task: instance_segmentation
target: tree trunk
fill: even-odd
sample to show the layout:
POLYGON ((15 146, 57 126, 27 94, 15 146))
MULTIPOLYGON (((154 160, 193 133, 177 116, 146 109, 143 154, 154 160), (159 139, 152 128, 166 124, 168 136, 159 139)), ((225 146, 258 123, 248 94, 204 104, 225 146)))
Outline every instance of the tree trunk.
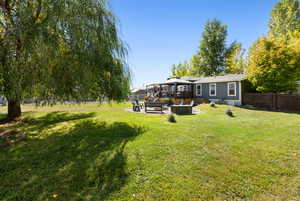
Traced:
POLYGON ((7 117, 9 120, 13 120, 21 116, 21 110, 20 101, 14 100, 8 100, 8 115, 7 117))

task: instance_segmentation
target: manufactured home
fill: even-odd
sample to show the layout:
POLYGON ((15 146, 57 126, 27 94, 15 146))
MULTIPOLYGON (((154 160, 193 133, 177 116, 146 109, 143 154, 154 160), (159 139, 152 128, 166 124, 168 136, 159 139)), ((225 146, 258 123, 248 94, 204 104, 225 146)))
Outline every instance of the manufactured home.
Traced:
POLYGON ((162 83, 148 85, 146 89, 148 98, 154 101, 161 102, 172 101, 172 103, 177 104, 182 101, 186 102, 205 103, 210 102, 223 103, 231 105, 242 105, 242 88, 243 82, 245 78, 244 74, 229 74, 229 75, 206 77, 177 77, 169 78, 166 82, 162 83))

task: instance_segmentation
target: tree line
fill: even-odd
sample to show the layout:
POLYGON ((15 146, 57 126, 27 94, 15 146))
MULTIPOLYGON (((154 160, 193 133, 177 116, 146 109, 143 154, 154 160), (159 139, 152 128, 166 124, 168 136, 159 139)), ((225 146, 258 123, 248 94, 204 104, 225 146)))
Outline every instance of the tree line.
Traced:
POLYGON ((232 42, 229 46, 226 42, 227 36, 227 25, 222 24, 218 19, 209 20, 205 25, 198 51, 192 57, 189 61, 182 62, 172 66, 172 76, 211 76, 236 73, 244 73, 257 91, 264 92, 291 92, 295 90, 296 86, 296 81, 300 79, 300 0, 281 0, 274 5, 270 14, 268 35, 258 38, 249 49, 247 56, 241 44, 237 42, 232 42))

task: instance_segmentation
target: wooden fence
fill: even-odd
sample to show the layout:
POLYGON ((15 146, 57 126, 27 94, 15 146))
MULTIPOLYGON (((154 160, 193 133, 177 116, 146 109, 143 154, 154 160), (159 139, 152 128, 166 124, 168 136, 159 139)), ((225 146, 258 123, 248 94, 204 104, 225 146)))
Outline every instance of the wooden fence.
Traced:
POLYGON ((286 94, 266 93, 244 93, 242 99, 242 100, 243 105, 251 105, 256 107, 261 108, 272 110, 288 111, 293 112, 300 112, 300 95, 292 94, 286 94))

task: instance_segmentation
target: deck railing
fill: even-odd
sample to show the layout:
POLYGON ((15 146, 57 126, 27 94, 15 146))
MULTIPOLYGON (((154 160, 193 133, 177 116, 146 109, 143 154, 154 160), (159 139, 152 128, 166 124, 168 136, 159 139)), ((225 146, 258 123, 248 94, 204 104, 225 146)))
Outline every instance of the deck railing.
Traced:
POLYGON ((158 95, 162 98, 192 98, 193 94, 191 91, 178 91, 176 92, 162 92, 158 95))

